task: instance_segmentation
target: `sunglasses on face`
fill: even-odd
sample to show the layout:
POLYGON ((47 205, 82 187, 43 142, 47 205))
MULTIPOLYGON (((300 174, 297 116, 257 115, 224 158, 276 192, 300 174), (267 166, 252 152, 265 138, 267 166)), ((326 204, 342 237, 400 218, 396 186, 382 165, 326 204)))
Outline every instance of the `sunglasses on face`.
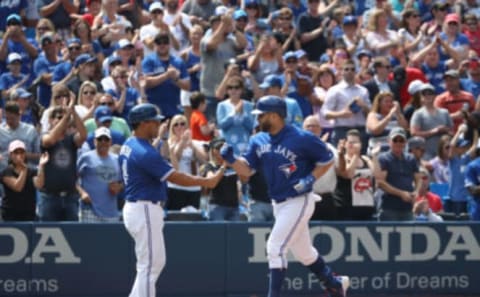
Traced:
POLYGON ((237 85, 231 85, 226 87, 228 88, 226 89, 233 90, 237 90, 241 89, 241 86, 237 85))
POLYGON ((83 94, 86 95, 94 95, 97 93, 94 91, 84 91, 83 94))
POLYGON ((169 44, 169 40, 167 39, 162 39, 158 40, 155 40, 155 44, 160 45, 167 45, 169 44))
POLYGON ((37 27, 37 30, 40 31, 50 31, 50 28, 45 26, 41 26, 43 27, 37 27))
POLYGON ((72 46, 67 48, 71 51, 75 51, 74 50, 78 51, 82 48, 79 46, 72 46))
POLYGON ((185 127, 186 126, 186 122, 178 122, 173 125, 175 127, 182 126, 180 127, 185 127))
POLYGON ((391 141, 393 141, 393 143, 404 143, 406 142, 404 138, 395 138, 391 141))
POLYGON ((105 106, 105 105, 109 106, 113 106, 114 104, 114 102, 102 102, 99 104, 105 106))
POLYGON ((297 60, 295 59, 291 59, 293 60, 287 60, 286 63, 289 64, 296 64, 297 62, 297 60))
POLYGON ((105 136, 101 136, 95 139, 99 142, 107 142, 111 140, 107 137, 105 136))
POLYGON ((353 67, 346 67, 348 68, 343 68, 343 71, 346 72, 354 72, 355 70, 355 68, 353 67))
POLYGON ((155 10, 150 13, 152 14, 163 14, 163 11, 161 10, 155 10))
POLYGON ((426 96, 430 96, 435 95, 435 92, 429 91, 425 91, 421 93, 422 95, 426 96))

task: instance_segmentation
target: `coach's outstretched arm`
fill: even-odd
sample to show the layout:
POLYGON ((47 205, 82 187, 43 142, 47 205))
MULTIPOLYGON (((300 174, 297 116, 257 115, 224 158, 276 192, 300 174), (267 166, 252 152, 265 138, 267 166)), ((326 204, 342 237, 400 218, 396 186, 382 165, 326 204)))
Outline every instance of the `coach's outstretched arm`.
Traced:
POLYGON ((219 182, 223 176, 225 169, 222 165, 221 169, 216 172, 211 176, 207 177, 195 176, 175 171, 169 175, 170 176, 166 179, 170 182, 183 186, 200 186, 211 189, 215 187, 219 182))
POLYGON ((238 175, 249 177, 249 176, 253 175, 253 172, 251 168, 245 160, 236 158, 234 155, 233 147, 226 143, 221 147, 220 154, 225 161, 236 171, 238 175))

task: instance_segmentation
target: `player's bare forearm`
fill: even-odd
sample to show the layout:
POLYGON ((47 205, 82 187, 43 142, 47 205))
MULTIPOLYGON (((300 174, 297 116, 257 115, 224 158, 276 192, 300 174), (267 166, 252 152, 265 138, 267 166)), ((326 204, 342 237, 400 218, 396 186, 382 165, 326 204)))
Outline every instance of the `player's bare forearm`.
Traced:
POLYGON ((236 171, 238 175, 247 177, 252 175, 253 174, 252 170, 246 161, 242 159, 238 159, 232 164, 229 165, 236 171))

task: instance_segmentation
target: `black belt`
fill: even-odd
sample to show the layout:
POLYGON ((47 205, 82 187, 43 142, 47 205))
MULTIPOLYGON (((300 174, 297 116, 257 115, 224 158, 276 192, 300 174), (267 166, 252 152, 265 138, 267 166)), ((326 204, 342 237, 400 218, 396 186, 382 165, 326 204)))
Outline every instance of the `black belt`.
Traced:
POLYGON ((58 192, 46 191, 42 191, 44 194, 54 196, 65 197, 69 196, 73 194, 75 194, 78 192, 70 191, 62 191, 58 192))

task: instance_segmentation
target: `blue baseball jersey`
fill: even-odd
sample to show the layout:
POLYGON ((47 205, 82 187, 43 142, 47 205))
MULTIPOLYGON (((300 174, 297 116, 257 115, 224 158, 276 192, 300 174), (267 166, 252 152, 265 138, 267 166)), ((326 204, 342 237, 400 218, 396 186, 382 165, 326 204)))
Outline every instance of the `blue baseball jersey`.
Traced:
MULTIPOLYGON (((44 54, 40 54, 38 58, 34 62, 33 67, 34 77, 36 78, 46 73, 53 73, 55 68, 59 63, 58 61, 49 61, 44 54)), ((47 108, 50 104, 51 97, 52 91, 51 93, 52 86, 43 82, 40 82, 37 89, 37 97, 39 102, 43 107, 47 108)))
POLYGON ((172 174, 174 170, 171 165, 164 160, 161 156, 147 140, 134 137, 129 137, 120 150, 119 160, 122 179, 125 186, 125 199, 129 201, 145 200, 149 200, 153 202, 165 201, 167 197, 166 179, 172 174))
MULTIPOLYGON (((467 188, 472 186, 476 186, 480 185, 480 158, 478 158, 468 163, 468 164, 465 169, 465 187, 467 188)), ((479 200, 480 200, 480 198, 478 195, 474 196, 474 199, 479 200)))
MULTIPOLYGON (((301 130, 293 126, 286 125, 280 132, 273 136, 265 132, 261 132, 253 136, 250 141, 249 146, 243 157, 248 163, 251 168, 256 170, 261 168, 266 179, 270 198, 276 201, 281 201, 289 197, 294 197, 303 194, 296 191, 294 187, 301 179, 311 174, 316 165, 325 165, 333 161, 333 155, 326 145, 318 137, 307 131, 301 130)), ((307 188, 304 193, 310 192, 312 188, 307 188)))

